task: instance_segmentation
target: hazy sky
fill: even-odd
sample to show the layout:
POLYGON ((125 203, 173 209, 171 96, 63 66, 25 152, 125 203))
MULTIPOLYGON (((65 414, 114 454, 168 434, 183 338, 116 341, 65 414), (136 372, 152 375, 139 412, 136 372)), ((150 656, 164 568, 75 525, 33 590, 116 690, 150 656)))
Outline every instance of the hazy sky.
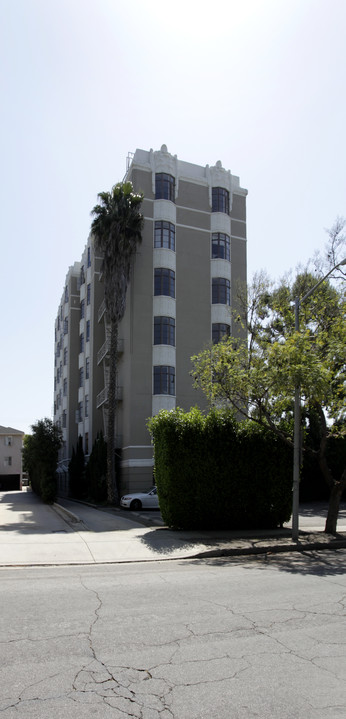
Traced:
POLYGON ((68 267, 81 257, 90 227, 90 213, 99 191, 108 190, 125 175, 127 154, 137 148, 158 150, 164 142, 179 159, 203 165, 221 160, 224 167, 240 177, 241 186, 248 189, 248 276, 263 267, 274 280, 324 248, 326 232, 338 215, 346 215, 345 137, 346 133, 346 0, 219 0, 213 3, 202 0, 177 0, 173 3, 149 0, 0 0, 1 174, 1 303, 0 424, 27 431, 36 420, 53 414, 54 324, 68 267))

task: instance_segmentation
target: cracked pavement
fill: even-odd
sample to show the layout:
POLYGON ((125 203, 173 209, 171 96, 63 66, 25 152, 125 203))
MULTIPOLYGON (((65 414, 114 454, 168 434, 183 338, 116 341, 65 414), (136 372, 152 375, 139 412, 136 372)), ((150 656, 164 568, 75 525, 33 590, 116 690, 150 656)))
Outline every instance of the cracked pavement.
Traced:
POLYGON ((1 568, 0 659, 0 716, 9 719, 45 718, 120 719, 255 719, 335 719, 346 716, 346 550, 313 552, 244 558, 205 559, 168 563, 42 568, 1 568))

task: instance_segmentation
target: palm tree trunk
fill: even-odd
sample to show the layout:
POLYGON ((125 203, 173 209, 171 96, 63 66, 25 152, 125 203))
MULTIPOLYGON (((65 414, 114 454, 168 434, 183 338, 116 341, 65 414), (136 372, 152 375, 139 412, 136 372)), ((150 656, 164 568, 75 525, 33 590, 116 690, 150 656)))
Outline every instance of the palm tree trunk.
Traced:
POLYGON ((110 365, 108 391, 108 416, 107 439, 107 495, 108 503, 117 505, 119 502, 118 492, 116 483, 115 464, 115 431, 117 404, 117 353, 118 323, 112 319, 111 324, 110 351, 110 365))

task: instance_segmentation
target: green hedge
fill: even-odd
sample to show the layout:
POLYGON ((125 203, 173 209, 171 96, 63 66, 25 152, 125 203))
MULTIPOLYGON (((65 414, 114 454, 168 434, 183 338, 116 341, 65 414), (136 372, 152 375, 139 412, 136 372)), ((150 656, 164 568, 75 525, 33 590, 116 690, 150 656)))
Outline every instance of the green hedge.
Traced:
POLYGON ((24 436, 23 453, 23 469, 29 473, 32 490, 41 497, 44 502, 49 503, 53 503, 56 498, 57 485, 56 480, 56 472, 58 460, 58 452, 62 444, 62 431, 49 418, 45 418, 32 425, 32 434, 24 436))
POLYGON ((281 524, 290 518, 292 501, 292 450, 273 434, 257 427, 254 423, 236 422, 228 412, 216 411, 206 415, 195 408, 186 413, 180 409, 172 411, 162 411, 149 421, 148 425, 154 441, 155 462, 155 479, 157 486, 162 516, 167 526, 185 528, 270 528, 281 524))

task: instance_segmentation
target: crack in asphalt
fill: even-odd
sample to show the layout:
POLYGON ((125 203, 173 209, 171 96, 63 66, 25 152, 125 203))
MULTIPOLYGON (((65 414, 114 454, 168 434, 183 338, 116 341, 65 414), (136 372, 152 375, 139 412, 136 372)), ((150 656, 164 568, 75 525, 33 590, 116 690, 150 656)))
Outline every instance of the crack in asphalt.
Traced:
MULTIPOLYGON (((234 685, 244 672, 251 672, 263 656, 272 659, 275 653, 279 657, 290 656, 295 658, 295 672, 304 664, 310 664, 329 677, 336 677, 335 671, 323 665, 327 655, 322 653, 323 647, 343 647, 343 637, 338 641, 327 634, 319 636, 315 633, 319 617, 341 618, 345 613, 346 594, 329 602, 317 602, 305 608, 296 606, 288 601, 284 605, 257 610, 234 608, 229 603, 206 599, 202 594, 197 598, 202 609, 196 620, 175 625, 176 637, 158 642, 152 636, 139 642, 134 637, 128 641, 131 650, 142 647, 154 650, 160 648, 165 649, 165 660, 143 666, 103 661, 96 644, 99 639, 98 623, 102 621, 103 603, 101 593, 91 586, 79 576, 80 587, 93 598, 93 606, 86 612, 87 622, 86 631, 43 637, 29 637, 12 639, 0 645, 48 642, 52 639, 76 638, 84 641, 86 658, 78 670, 73 669, 73 677, 67 680, 69 684, 65 692, 50 690, 47 696, 40 695, 39 687, 69 673, 70 669, 52 673, 26 686, 14 700, 3 698, 0 714, 12 708, 19 716, 24 704, 64 699, 82 707, 86 699, 96 705, 108 707, 114 719, 180 719, 175 710, 176 690, 213 686, 221 697, 225 687, 231 697, 234 685), (306 622, 306 635, 314 652, 313 656, 307 656, 303 651, 289 645, 289 632, 293 631, 306 622), (268 648, 261 643, 251 647, 251 651, 232 653, 231 641, 264 637, 270 642, 268 648), (210 639, 214 654, 199 655, 195 640, 200 640, 204 647, 208 647, 210 639), (204 629, 203 621, 208 622, 209 616, 215 616, 214 629, 204 629), (209 610, 205 620, 203 612, 207 606, 215 609, 214 615, 209 610), (223 651, 218 643, 222 640, 227 648, 223 651), (36 696, 25 697, 31 689, 36 696), (238 626, 229 626, 232 617, 238 626), (196 657, 187 658, 195 650, 196 657)), ((237 717, 261 717, 261 713, 244 704, 238 707, 237 717)), ((184 612, 189 600, 189 594, 180 589, 174 593, 174 601, 181 602, 184 612)), ((345 710, 345 705, 327 703, 325 709, 345 710)), ((313 712, 313 704, 304 699, 313 712)))
MULTIPOLYGON (((78 694, 95 693, 101 698, 103 702, 113 708, 125 716, 145 719, 144 712, 149 709, 152 713, 149 719, 155 719, 155 715, 161 719, 172 719, 173 715, 169 709, 161 693, 156 702, 151 698, 141 699, 131 687, 154 679, 148 668, 135 668, 128 666, 118 666, 111 669, 98 657, 93 644, 93 632, 100 617, 100 612, 102 608, 102 600, 97 590, 89 588, 80 577, 81 586, 96 597, 97 605, 94 610, 94 617, 90 624, 87 637, 93 660, 84 665, 76 674, 73 681, 73 695, 69 695, 74 701, 78 701, 78 694)), ((154 691, 152 696, 156 696, 154 691)))

